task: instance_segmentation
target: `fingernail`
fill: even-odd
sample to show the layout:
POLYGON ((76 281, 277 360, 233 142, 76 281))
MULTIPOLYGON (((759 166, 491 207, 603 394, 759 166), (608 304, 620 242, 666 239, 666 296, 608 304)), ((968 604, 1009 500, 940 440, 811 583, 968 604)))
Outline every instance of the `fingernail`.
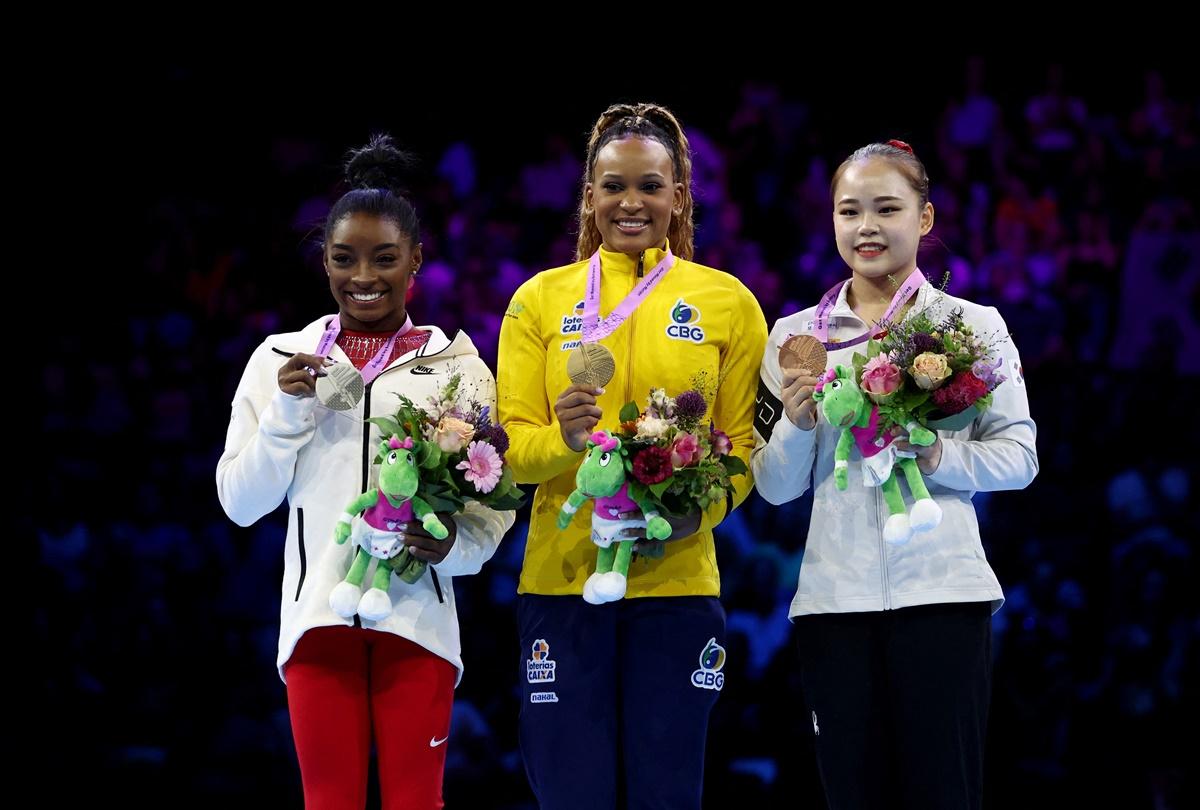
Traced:
POLYGON ((605 389, 601 387, 599 387, 595 389, 597 395, 601 395, 605 393, 605 389))

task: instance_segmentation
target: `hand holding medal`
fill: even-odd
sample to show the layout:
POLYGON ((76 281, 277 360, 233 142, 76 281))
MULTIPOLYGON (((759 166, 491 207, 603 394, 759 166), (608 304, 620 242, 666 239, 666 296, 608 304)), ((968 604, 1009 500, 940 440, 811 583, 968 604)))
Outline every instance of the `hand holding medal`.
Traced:
POLYGON ((588 438, 604 415, 595 398, 604 392, 604 388, 612 379, 615 372, 615 361, 611 352, 600 343, 583 343, 570 354, 567 361, 567 369, 572 385, 563 391, 553 405, 564 442, 574 451, 581 452, 585 449, 588 438))
POLYGON ((278 386, 283 392, 292 396, 307 397, 315 395, 318 378, 324 378, 327 372, 326 367, 328 360, 316 355, 297 353, 290 358, 280 369, 278 373, 278 386))
POLYGON ((808 335, 794 335, 784 341, 779 353, 779 360, 782 377, 781 401, 788 419, 797 427, 803 430, 811 430, 816 426, 817 407, 812 398, 818 376, 824 371, 828 361, 826 348, 819 339, 808 335))
POLYGON ((303 397, 315 394, 324 407, 337 411, 353 410, 363 398, 367 385, 388 365, 396 340, 413 329, 411 318, 406 315, 404 323, 379 349, 363 368, 361 372, 351 364, 339 363, 327 357, 341 330, 340 317, 330 318, 314 355, 296 353, 280 373, 280 384, 282 389, 284 371, 290 368, 297 369, 296 384, 304 387, 303 397), (310 380, 302 379, 298 376, 307 373, 310 380))

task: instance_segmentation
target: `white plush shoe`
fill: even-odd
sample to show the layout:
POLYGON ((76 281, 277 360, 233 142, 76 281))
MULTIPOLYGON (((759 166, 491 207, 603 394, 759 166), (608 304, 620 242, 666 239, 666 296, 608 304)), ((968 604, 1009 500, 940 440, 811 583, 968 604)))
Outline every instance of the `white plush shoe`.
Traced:
POLYGON ((940 506, 931 498, 916 500, 910 512, 910 525, 914 532, 925 532, 936 528, 942 520, 943 512, 940 506))
POLYGON ((600 598, 596 592, 596 583, 602 575, 598 573, 593 573, 585 582, 583 593, 583 599, 590 604, 597 605, 602 604, 604 600, 600 598))
POLYGON ((601 575, 595 586, 595 593, 605 602, 611 602, 623 598, 626 592, 627 584, 627 578, 614 570, 601 575))
POLYGON ((352 617, 356 613, 361 595, 361 588, 343 580, 330 593, 329 602, 331 609, 338 615, 344 618, 352 617))
POLYGON ((892 514, 885 524, 883 534, 885 542, 896 545, 900 545, 908 542, 912 535, 912 529, 908 515, 904 513, 892 514))
POLYGON ((370 588, 363 595, 357 606, 357 614, 364 619, 375 621, 382 620, 392 613, 392 603, 387 593, 379 588, 370 588))

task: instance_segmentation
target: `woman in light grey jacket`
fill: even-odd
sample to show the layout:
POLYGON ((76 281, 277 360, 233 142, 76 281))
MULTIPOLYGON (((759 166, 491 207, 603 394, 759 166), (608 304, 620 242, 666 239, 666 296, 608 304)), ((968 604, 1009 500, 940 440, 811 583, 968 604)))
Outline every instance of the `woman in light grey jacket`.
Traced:
POLYGON ((818 305, 779 320, 771 332, 762 366, 752 469, 758 490, 770 503, 783 504, 814 488, 812 517, 796 595, 789 613, 796 627, 806 701, 810 709, 819 767, 830 808, 971 808, 980 806, 983 751, 990 686, 990 615, 1004 602, 1001 588, 985 557, 971 498, 974 492, 1022 489, 1037 475, 1036 428, 1030 415, 1020 357, 997 310, 943 294, 921 277, 915 261, 921 238, 930 232, 935 218, 925 169, 906 143, 895 141, 860 148, 838 168, 831 187, 836 242, 852 277, 829 291, 818 305), (960 431, 942 431, 928 448, 897 440, 897 450, 914 452, 929 490, 944 514, 940 525, 902 545, 885 542, 883 529, 889 515, 880 487, 860 484, 861 459, 855 451, 849 462, 849 490, 837 491, 833 474, 840 429, 819 418, 812 395, 821 369, 792 372, 780 368, 779 348, 790 335, 814 334, 827 345, 828 366, 847 365, 884 320, 898 321, 932 307, 943 316, 958 307, 975 332, 1004 338, 994 349, 1008 379, 995 390, 993 406, 960 431))

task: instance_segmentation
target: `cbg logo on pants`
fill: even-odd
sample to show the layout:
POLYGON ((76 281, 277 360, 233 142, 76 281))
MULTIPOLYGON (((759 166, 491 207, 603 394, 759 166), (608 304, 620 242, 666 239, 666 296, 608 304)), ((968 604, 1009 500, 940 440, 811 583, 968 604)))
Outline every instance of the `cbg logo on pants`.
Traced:
POLYGON ((699 657, 700 668, 692 673, 691 682, 695 687, 720 691, 723 687, 724 681, 724 675, 721 671, 726 659, 726 653, 723 647, 716 643, 715 637, 709 640, 699 657))
POLYGON ((531 646, 531 659, 527 660, 527 679, 529 683, 554 682, 555 676, 556 662, 549 658, 549 645, 545 639, 536 639, 531 646))

